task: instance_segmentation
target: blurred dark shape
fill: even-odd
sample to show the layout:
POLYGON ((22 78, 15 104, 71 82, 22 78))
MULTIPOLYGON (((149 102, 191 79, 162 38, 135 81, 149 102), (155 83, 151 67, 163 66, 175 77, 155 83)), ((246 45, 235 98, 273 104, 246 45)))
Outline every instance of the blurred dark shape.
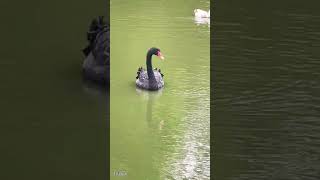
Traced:
POLYGON ((99 17, 92 20, 91 24, 87 33, 87 37, 88 43, 87 47, 82 50, 85 56, 85 59, 82 66, 85 79, 96 82, 100 84, 108 84, 110 75, 110 69, 109 71, 110 63, 110 29, 108 24, 104 20, 103 16, 99 16, 99 17))

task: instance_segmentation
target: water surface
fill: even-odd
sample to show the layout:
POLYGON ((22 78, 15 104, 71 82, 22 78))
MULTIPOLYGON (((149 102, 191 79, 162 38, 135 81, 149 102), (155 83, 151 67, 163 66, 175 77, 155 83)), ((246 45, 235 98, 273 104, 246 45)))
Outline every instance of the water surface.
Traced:
POLYGON ((213 52, 214 66, 213 70, 215 87, 214 96, 214 118, 213 122, 214 148, 213 168, 214 177, 219 180, 264 179, 294 179, 315 180, 320 178, 320 163, 320 136, 319 107, 320 101, 319 64, 320 14, 317 8, 319 3, 297 1, 265 2, 224 1, 216 4, 215 8, 213 52))

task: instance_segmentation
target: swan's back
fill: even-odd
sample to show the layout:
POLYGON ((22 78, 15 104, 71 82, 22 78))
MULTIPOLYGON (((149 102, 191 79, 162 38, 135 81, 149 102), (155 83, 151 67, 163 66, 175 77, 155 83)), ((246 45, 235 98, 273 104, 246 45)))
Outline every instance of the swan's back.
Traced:
POLYGON ((153 70, 156 82, 149 82, 148 74, 146 70, 142 69, 139 69, 137 73, 138 73, 137 79, 136 82, 136 86, 143 89, 153 90, 157 90, 162 88, 164 85, 163 74, 157 70, 153 70))

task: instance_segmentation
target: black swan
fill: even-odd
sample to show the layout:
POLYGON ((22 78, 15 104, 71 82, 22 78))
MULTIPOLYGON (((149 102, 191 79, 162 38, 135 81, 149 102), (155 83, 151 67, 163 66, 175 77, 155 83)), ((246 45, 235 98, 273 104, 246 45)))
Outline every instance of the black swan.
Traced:
POLYGON ((89 45, 83 50, 84 56, 85 54, 85 59, 82 66, 84 77, 89 80, 100 83, 101 84, 105 84, 109 81, 110 73, 109 69, 110 65, 110 31, 108 24, 104 21, 102 15, 92 21, 88 32, 87 33, 87 40, 89 41, 89 45))
POLYGON ((164 85, 163 74, 162 74, 160 69, 158 70, 157 68, 155 69, 152 68, 152 55, 156 55, 157 56, 161 59, 163 60, 164 58, 161 53, 160 50, 161 49, 155 48, 153 47, 148 50, 146 58, 146 62, 147 70, 146 70, 141 67, 138 69, 137 73, 136 82, 136 86, 143 89, 152 90, 156 90, 161 89, 164 85))

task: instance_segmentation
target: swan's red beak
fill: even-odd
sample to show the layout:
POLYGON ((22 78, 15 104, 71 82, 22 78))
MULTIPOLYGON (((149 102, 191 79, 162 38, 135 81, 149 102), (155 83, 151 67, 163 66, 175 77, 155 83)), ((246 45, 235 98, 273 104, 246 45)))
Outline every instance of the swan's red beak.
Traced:
POLYGON ((162 55, 160 51, 159 50, 157 56, 162 60, 164 60, 164 56, 162 55))

